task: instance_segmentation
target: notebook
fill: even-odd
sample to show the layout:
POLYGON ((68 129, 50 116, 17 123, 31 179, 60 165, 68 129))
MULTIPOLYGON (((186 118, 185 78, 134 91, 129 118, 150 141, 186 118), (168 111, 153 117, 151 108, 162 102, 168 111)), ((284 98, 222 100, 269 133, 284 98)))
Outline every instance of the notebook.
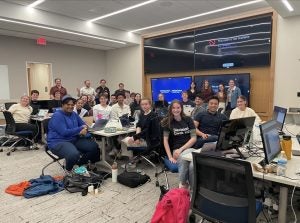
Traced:
POLYGON ((106 119, 98 119, 92 126, 88 127, 88 131, 99 131, 103 130, 108 122, 108 120, 106 119))

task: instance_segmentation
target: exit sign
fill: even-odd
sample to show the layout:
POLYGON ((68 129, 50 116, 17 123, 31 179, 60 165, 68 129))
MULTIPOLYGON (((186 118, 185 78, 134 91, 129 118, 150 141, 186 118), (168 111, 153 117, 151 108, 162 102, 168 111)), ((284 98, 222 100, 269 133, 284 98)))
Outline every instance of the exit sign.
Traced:
POLYGON ((39 37, 41 38, 37 38, 37 42, 36 40, 37 45, 43 45, 43 46, 47 45, 47 42, 45 38, 39 37))

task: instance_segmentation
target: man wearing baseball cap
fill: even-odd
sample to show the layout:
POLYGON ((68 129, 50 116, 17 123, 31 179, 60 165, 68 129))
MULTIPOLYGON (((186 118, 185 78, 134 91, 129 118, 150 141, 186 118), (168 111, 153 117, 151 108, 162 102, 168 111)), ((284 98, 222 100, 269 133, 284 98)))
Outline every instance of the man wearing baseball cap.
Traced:
POLYGON ((86 164, 90 161, 93 164, 100 160, 100 151, 98 147, 97 143, 86 137, 87 131, 87 127, 86 125, 74 110, 75 99, 69 95, 65 95, 62 99, 62 109, 55 112, 49 122, 48 129, 47 141, 49 149, 56 155, 61 158, 66 158, 66 170, 70 172, 75 164, 79 165, 86 164))

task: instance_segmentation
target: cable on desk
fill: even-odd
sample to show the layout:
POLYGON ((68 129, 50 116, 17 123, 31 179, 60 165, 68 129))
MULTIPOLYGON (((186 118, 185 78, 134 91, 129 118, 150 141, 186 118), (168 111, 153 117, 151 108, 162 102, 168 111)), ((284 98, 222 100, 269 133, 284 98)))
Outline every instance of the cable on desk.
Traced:
POLYGON ((285 130, 290 134, 295 137, 297 134, 293 133, 287 129, 287 124, 284 124, 285 130))

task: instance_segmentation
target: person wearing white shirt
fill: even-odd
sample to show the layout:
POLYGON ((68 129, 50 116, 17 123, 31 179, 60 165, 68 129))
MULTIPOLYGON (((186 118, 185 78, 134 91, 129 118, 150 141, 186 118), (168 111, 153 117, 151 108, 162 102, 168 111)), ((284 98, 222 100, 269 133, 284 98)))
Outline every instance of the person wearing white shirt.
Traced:
POLYGON ((247 106, 247 100, 245 96, 242 95, 237 98, 237 107, 234 109, 232 111, 230 115, 230 119, 235 119, 249 117, 256 117, 255 119, 255 123, 259 123, 262 121, 260 117, 256 114, 254 110, 248 107, 247 106))
POLYGON ((85 87, 84 85, 83 87, 79 89, 77 87, 77 96, 80 97, 83 95, 92 95, 94 98, 96 95, 95 89, 91 87, 91 83, 90 80, 85 80, 84 83, 85 87))
POLYGON ((129 117, 131 113, 129 105, 124 104, 125 96, 123 93, 119 93, 116 95, 117 99, 117 103, 112 106, 111 114, 111 118, 117 120, 123 115, 128 114, 129 117))
POLYGON ((12 115, 15 121, 16 125, 16 131, 32 131, 32 137, 30 138, 34 138, 37 136, 38 130, 37 126, 29 123, 30 119, 30 116, 33 110, 33 109, 29 104, 30 100, 29 96, 25 95, 21 97, 20 103, 15 104, 11 106, 8 110, 12 115))
POLYGON ((111 110, 112 110, 111 106, 107 105, 108 98, 106 94, 101 94, 99 99, 100 103, 100 104, 95 105, 93 108, 93 117, 94 121, 97 121, 99 119, 104 119, 109 120, 111 116, 111 110))
MULTIPOLYGON (((111 119, 114 120, 119 120, 120 117, 127 114, 128 114, 129 117, 131 112, 130 109, 130 107, 124 103, 125 95, 126 94, 121 93, 117 93, 116 98, 117 96, 117 103, 112 106, 111 115, 111 119)), ((113 148, 111 152, 108 154, 111 156, 120 156, 121 154, 121 145, 118 141, 118 137, 111 137, 113 142, 113 148)))

